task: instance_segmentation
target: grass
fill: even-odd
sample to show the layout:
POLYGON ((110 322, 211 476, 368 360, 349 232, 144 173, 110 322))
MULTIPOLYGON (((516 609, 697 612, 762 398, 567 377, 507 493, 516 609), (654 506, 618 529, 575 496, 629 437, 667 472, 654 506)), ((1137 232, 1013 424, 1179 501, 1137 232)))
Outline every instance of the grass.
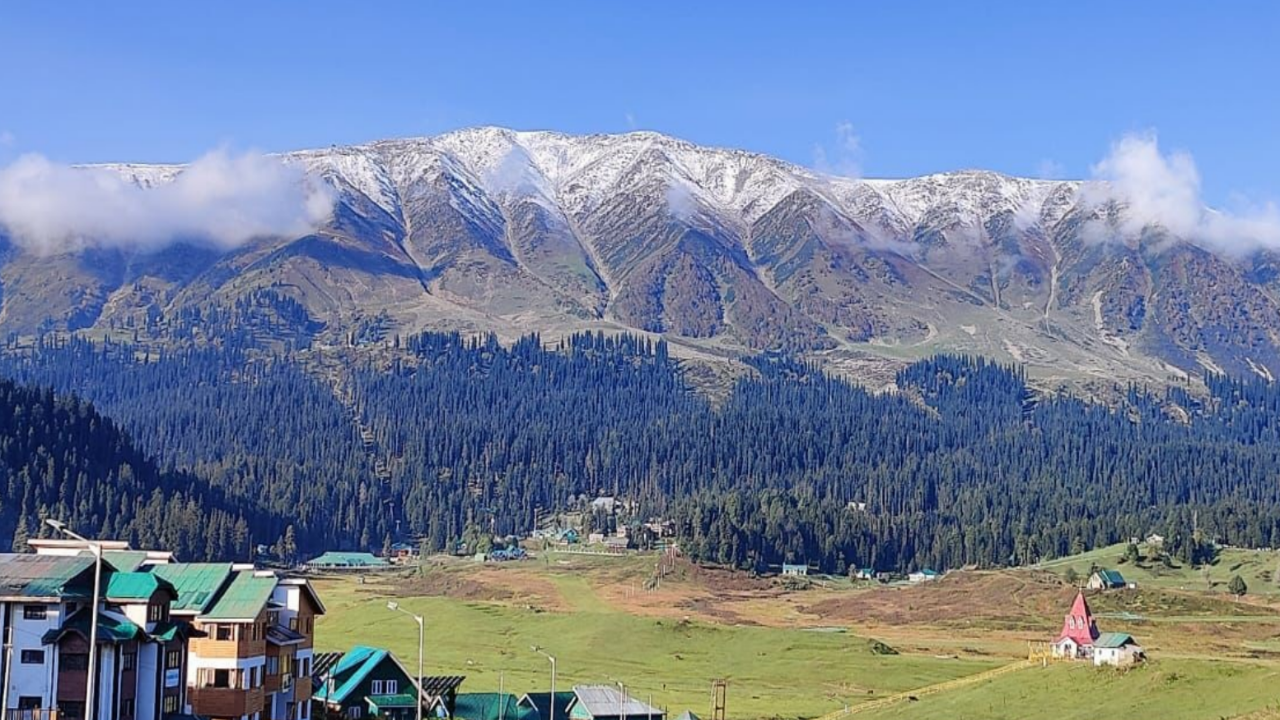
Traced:
POLYGON ((1275 572, 1280 569, 1280 551, 1222 548, 1216 562, 1208 567, 1208 582, 1203 569, 1186 566, 1167 568, 1157 562, 1144 562, 1139 566, 1122 562, 1128 545, 1122 543, 1073 556, 1045 562, 1035 566, 1061 575, 1073 567, 1083 582, 1092 564, 1120 571, 1127 581, 1136 582, 1141 587, 1147 586, 1168 589, 1208 591, 1225 594, 1231 577, 1238 574, 1247 582, 1249 595, 1280 596, 1280 586, 1275 583, 1275 572))
MULTIPOLYGON (((689 708, 700 714, 708 712, 712 680, 729 679, 729 708, 735 718, 814 717, 838 708, 843 701, 869 699, 974 673, 1001 664, 1001 660, 942 659, 927 655, 876 655, 868 639, 845 632, 814 632, 798 629, 719 625, 678 619, 642 617, 610 609, 585 580, 559 577, 554 582, 570 599, 571 612, 541 612, 496 602, 469 602, 437 597, 396 597, 402 608, 427 617, 426 673, 467 675, 464 691, 497 690, 499 682, 512 693, 547 689, 549 665, 529 647, 541 645, 557 657, 561 690, 574 683, 626 683, 630 691, 675 714, 689 708)), ((345 579, 316 581, 330 611, 317 624, 317 650, 345 650, 358 643, 389 648, 408 664, 416 662, 416 631, 411 621, 384 608, 393 587, 361 584, 345 579)))
POLYGON ((903 702, 887 708, 874 710, 857 717, 917 719, 983 718, 987 720, 1020 720, 1043 717, 1058 720, 1093 720, 1097 718, 1148 717, 1172 720, 1232 717, 1280 702, 1280 669, 1266 664, 1228 663, 1196 659, 1157 660, 1128 671, 1077 664, 1060 664, 1014 672, 964 690, 921 697, 918 702, 903 702))

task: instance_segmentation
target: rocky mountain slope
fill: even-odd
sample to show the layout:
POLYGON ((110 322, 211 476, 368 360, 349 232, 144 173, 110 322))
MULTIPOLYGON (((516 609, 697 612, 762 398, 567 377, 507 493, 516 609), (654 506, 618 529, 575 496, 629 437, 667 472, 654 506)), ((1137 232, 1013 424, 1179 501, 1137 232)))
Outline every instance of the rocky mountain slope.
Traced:
MULTIPOLYGON (((96 249, 51 257, 35 256, 7 243, 0 269, 0 333, 23 336, 52 328, 161 343, 199 341, 228 328, 249 328, 266 344, 294 348, 371 342, 427 328, 498 332, 502 336, 602 328, 664 334, 683 353, 716 358, 765 349, 799 352, 851 373, 942 351, 975 353, 1027 363, 1034 374, 1061 379, 1167 379, 1206 368, 1271 377, 1280 373, 1280 259, 1273 252, 1228 259, 1154 226, 1132 230, 1123 202, 1084 192, 1079 182, 1029 180, 976 170, 898 180, 859 180, 828 176, 755 153, 703 147, 655 133, 585 136, 479 128, 435 136, 285 154, 333 188, 336 200, 331 221, 307 236, 262 238, 226 254, 183 244, 154 252, 96 249)), ((181 166, 109 166, 143 187, 169 182, 181 166)))

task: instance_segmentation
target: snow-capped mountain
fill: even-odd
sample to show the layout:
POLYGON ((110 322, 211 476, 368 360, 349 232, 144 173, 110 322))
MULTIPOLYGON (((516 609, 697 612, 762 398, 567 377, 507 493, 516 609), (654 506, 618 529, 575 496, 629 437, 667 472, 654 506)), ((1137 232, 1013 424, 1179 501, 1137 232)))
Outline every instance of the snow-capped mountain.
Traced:
MULTIPOLYGON (((1032 180, 983 171, 943 173, 898 181, 833 177, 752 152, 703 147, 652 132, 583 136, 478 127, 439 136, 288 153, 282 157, 332 186, 336 200, 332 220, 306 237, 264 238, 225 255, 183 245, 148 254, 98 250, 55 258, 33 258, 11 248, 0 271, 4 289, 0 328, 23 335, 47 327, 130 336, 161 342, 199 341, 248 331, 257 342, 303 347, 315 344, 366 343, 431 328, 513 334, 604 328, 665 334, 684 352, 709 357, 764 350, 797 351, 855 371, 869 359, 906 359, 939 351, 981 353, 1026 363, 1046 375, 1062 378, 1165 378, 1208 368, 1267 375, 1280 373, 1280 267, 1274 254, 1228 260, 1154 227, 1126 231, 1124 205, 1083 194, 1079 182, 1032 180)), ((143 188, 171 182, 181 166, 117 165, 110 168, 143 188)))

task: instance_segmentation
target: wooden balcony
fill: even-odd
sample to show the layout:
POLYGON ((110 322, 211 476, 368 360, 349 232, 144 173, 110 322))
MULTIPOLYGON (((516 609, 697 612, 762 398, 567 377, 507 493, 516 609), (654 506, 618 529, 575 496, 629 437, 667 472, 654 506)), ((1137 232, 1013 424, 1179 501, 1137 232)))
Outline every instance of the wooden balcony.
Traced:
POLYGON ((188 697, 194 714, 210 717, 237 717, 243 715, 251 715, 264 709, 264 696, 262 688, 244 689, 236 688, 190 687, 188 697))

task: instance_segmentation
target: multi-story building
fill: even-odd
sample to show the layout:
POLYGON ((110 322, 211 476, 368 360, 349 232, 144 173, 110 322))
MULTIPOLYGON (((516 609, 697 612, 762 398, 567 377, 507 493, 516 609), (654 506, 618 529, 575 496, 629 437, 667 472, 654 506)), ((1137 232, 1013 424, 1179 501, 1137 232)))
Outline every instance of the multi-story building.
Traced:
MULTIPOLYGON (((0 628, 3 632, 4 652, 0 654, 0 703, 9 718, 14 710, 22 720, 43 720, 57 715, 70 720, 84 717, 89 668, 90 637, 95 558, 63 554, 0 554, 0 628)), ((148 572, 120 570, 115 563, 127 566, 130 560, 108 552, 103 557, 94 675, 94 701, 97 719, 124 720, 159 720, 165 707, 184 707, 186 687, 179 681, 187 660, 186 646, 192 631, 190 624, 170 619, 170 605, 177 595, 171 584, 148 572)))
MULTIPOLYGON (((197 715, 216 720, 311 720, 314 618, 326 610, 308 582, 230 563, 176 563, 169 552, 131 551, 123 543, 103 542, 99 603, 92 720, 169 720, 182 715, 197 715)), ((0 720, 76 720, 85 716, 95 559, 84 542, 35 540, 36 555, 0 554, 0 708, 6 710, 0 720)))
POLYGON ((180 595, 172 613, 187 619, 204 637, 190 641, 190 662, 187 670, 188 700, 187 712, 220 720, 310 720, 312 653, 315 617, 325 609, 307 580, 280 578, 272 572, 256 570, 250 565, 173 563, 157 565, 151 570, 173 584, 180 595))

